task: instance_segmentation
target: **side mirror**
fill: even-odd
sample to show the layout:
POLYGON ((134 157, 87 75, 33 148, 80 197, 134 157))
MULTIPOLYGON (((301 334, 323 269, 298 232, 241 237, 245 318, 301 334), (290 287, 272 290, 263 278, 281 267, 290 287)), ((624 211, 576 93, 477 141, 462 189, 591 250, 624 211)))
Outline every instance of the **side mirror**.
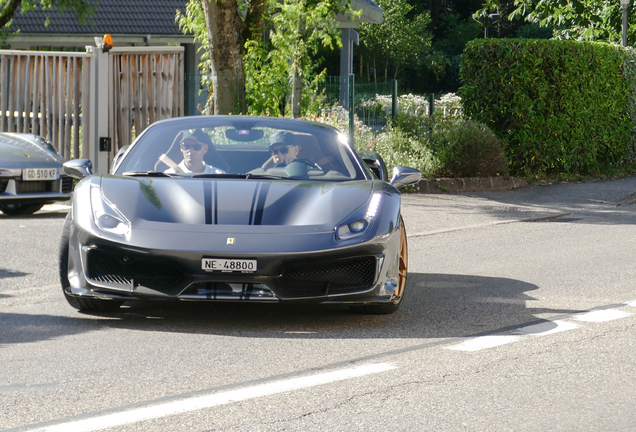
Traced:
POLYGON ((63 165, 65 173, 71 177, 82 180, 84 178, 92 175, 92 162, 88 159, 76 159, 65 162, 63 165))
POLYGON ((421 171, 412 168, 401 166, 396 166, 393 170, 391 179, 389 183, 393 186, 397 188, 404 186, 411 185, 417 183, 421 180, 422 176, 421 171))
POLYGON ((388 181, 388 175, 386 167, 384 162, 380 155, 374 151, 370 150, 363 150, 358 152, 359 156, 362 160, 378 179, 388 181))

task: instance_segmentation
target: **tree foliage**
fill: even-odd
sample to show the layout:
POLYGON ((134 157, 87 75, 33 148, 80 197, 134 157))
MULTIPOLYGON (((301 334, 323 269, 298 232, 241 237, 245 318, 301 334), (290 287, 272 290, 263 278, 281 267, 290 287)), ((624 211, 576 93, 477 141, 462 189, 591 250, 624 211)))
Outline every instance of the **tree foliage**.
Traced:
POLYGON ((427 29, 430 23, 430 16, 428 12, 424 12, 411 16, 415 7, 405 0, 377 0, 384 13, 383 24, 363 24, 360 28, 361 43, 366 47, 367 56, 371 58, 375 69, 381 67, 384 71, 384 78, 390 78, 396 79, 398 75, 405 67, 418 65, 425 59, 430 50, 432 36, 427 29))
MULTIPOLYGON (((611 1, 601 0, 514 0, 516 8, 510 15, 511 19, 522 17, 529 22, 539 24, 543 27, 555 26, 554 36, 559 39, 587 40, 589 41, 600 40, 612 42, 620 42, 622 27, 622 9, 618 0, 611 1)), ((636 23, 636 6, 633 2, 629 7, 628 14, 631 29, 636 23)), ((628 38, 631 45, 636 40, 634 31, 630 29, 628 38)))
POLYGON ((0 28, 4 28, 8 26, 19 8, 22 13, 30 11, 40 7, 45 10, 50 10, 56 6, 60 12, 71 11, 75 14, 80 23, 84 23, 87 18, 93 13, 97 5, 94 1, 86 0, 0 0, 0 28))

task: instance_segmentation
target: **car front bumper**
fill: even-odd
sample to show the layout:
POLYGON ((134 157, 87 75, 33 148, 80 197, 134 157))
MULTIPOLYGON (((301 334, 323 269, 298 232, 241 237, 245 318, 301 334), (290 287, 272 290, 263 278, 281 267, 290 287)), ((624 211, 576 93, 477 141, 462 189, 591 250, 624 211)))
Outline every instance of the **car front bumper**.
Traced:
POLYGON ((397 286, 398 272, 399 230, 354 245, 326 250, 304 251, 302 238, 297 238, 297 250, 275 251, 245 252, 230 254, 201 250, 179 251, 156 247, 150 248, 114 242, 74 226, 71 232, 69 254, 69 295, 118 300, 169 299, 188 301, 310 302, 327 303, 373 304, 396 302, 394 292, 397 286), (255 272, 209 272, 202 269, 203 258, 248 259, 257 260, 258 268, 255 272))
POLYGON ((73 185, 73 179, 66 176, 61 176, 60 180, 38 181, 23 181, 19 178, 0 177, 0 204, 51 203, 57 201, 63 201, 68 200, 72 197, 73 185))

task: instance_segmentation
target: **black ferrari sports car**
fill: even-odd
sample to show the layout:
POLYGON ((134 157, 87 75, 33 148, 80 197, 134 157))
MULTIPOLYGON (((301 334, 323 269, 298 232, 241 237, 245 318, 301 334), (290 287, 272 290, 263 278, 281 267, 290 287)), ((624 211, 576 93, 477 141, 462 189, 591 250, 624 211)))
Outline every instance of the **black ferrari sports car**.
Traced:
POLYGON ((90 160, 73 160, 64 164, 67 175, 84 179, 77 184, 61 237, 59 268, 63 292, 70 305, 80 310, 113 311, 128 300, 149 300, 342 303, 364 313, 381 314, 396 312, 404 295, 407 272, 407 236, 401 215, 399 187, 420 181, 421 172, 407 167, 396 167, 389 181, 383 161, 375 152, 355 153, 343 134, 324 124, 281 118, 230 116, 201 116, 165 120, 152 124, 128 147, 119 152, 109 175, 91 175, 90 160))
POLYGON ((56 151, 52 144, 43 137, 31 134, 19 133, 0 133, 0 211, 8 215, 18 215, 31 214, 41 209, 43 205, 59 201, 69 200, 72 196, 73 184, 73 178, 64 174, 63 166, 64 160, 56 151))

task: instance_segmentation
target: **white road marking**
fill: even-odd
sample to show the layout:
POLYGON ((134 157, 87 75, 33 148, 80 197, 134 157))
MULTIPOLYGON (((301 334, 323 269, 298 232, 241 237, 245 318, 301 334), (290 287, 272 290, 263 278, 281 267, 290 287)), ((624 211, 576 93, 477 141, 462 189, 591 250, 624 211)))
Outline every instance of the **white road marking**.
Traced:
POLYGON ((212 407, 291 391, 388 371, 398 367, 387 363, 379 363, 332 371, 310 376, 289 379, 230 391, 201 396, 125 411, 55 425, 32 430, 29 432, 83 432, 94 431, 177 414, 199 410, 212 407))
POLYGON ((581 321, 590 322, 605 322, 628 317, 633 314, 625 312, 619 310, 611 309, 607 309, 605 310, 597 310, 574 316, 574 318, 581 321))
POLYGON ((634 301, 627 302, 628 307, 629 306, 636 307, 636 300, 632 300, 634 301))
POLYGON ((459 344, 448 347, 445 348, 447 349, 472 352, 495 347, 514 342, 522 338, 518 336, 510 335, 490 335, 486 336, 483 336, 468 340, 459 344))
POLYGON ((514 334, 519 335, 524 335, 541 336, 548 335, 565 331, 576 329, 579 325, 565 321, 556 320, 558 321, 550 321, 538 324, 523 327, 515 331, 514 334))

